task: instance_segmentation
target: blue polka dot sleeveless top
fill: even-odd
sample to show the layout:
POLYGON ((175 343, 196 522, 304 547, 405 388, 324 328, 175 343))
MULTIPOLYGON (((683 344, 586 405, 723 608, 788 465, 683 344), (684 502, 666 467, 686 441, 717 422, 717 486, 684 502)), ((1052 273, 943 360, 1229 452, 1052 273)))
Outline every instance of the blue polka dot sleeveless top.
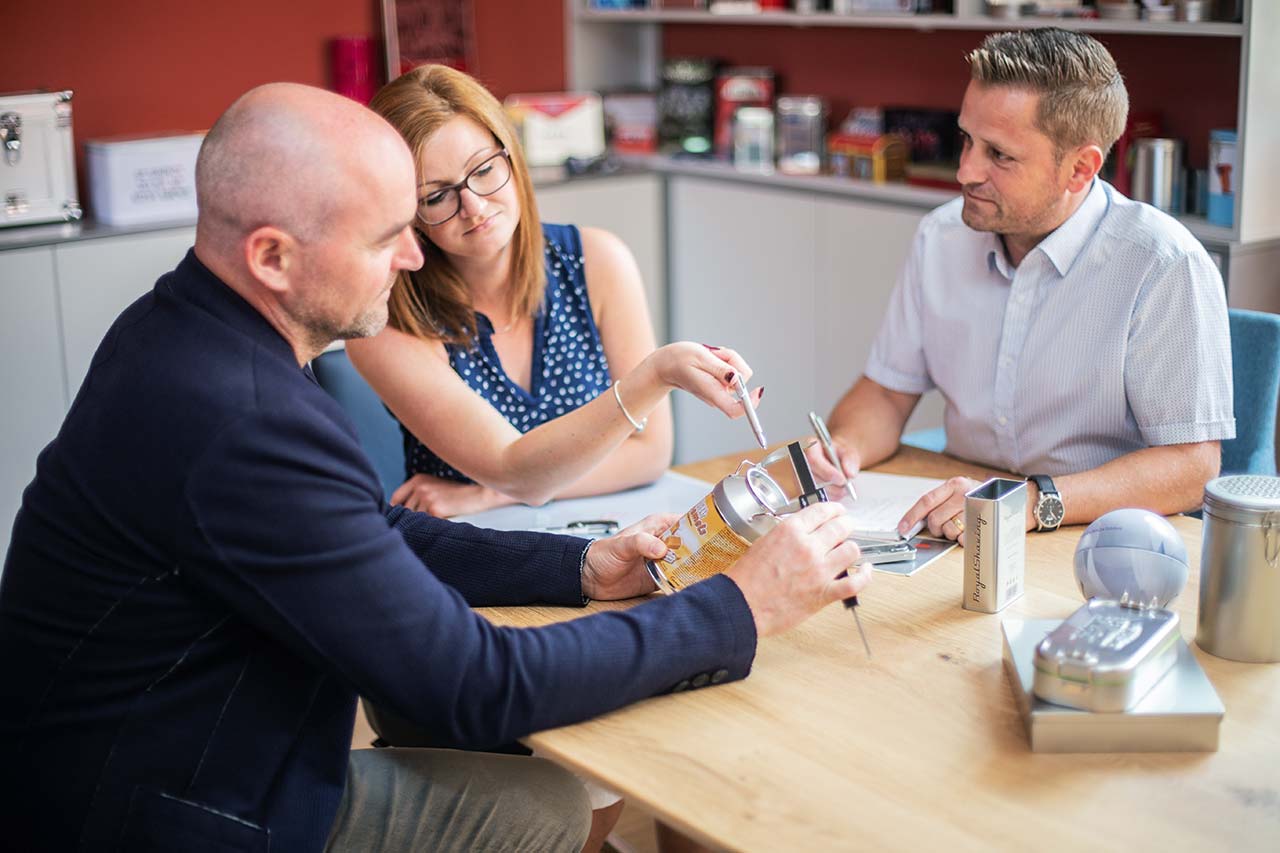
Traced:
MULTIPOLYGON (((460 377, 522 433, 589 402, 611 386, 611 376, 587 294, 580 234, 576 226, 543 224, 544 254, 547 283, 543 306, 534 319, 531 390, 527 391, 506 375, 492 341, 494 326, 486 315, 476 311, 477 336, 469 346, 445 344, 451 366, 460 377)), ((472 482, 433 453, 402 425, 407 476, 420 473, 460 482, 472 482)))

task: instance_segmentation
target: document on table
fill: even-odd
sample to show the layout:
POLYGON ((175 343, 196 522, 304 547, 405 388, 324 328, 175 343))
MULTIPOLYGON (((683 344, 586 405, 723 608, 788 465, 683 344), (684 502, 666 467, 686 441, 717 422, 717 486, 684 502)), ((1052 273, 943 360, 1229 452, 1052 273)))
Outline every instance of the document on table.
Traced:
POLYGON ((712 484, 677 473, 668 471, 653 484, 612 494, 552 501, 540 507, 520 505, 497 508, 478 513, 456 516, 450 519, 496 530, 535 530, 560 529, 575 521, 598 520, 616 521, 621 529, 651 514, 668 512, 684 513, 711 491, 712 484))
POLYGON ((847 494, 841 501, 853 520, 857 536, 897 539, 897 527, 900 520, 923 494, 942 484, 942 480, 909 476, 869 472, 860 472, 854 479, 854 486, 859 500, 850 500, 847 494))

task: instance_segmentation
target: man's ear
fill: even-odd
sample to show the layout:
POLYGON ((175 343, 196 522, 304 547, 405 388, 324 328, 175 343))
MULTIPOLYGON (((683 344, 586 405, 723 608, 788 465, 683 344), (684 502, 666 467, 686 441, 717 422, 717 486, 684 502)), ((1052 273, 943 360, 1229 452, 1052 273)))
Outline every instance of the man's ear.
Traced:
POLYGON ((299 261, 297 241, 286 232, 272 226, 262 226, 250 233, 244 242, 245 262, 251 276, 277 295, 288 291, 291 274, 299 261))
POLYGON ((1080 147, 1070 154, 1071 172, 1068 178, 1068 190, 1074 193, 1085 189, 1101 169, 1105 158, 1101 148, 1093 144, 1088 144, 1080 147))

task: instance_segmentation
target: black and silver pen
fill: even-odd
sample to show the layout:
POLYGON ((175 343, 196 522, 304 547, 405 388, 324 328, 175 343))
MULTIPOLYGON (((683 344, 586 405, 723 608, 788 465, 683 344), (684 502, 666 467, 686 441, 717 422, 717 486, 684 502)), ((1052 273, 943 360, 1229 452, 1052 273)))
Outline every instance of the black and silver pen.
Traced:
MULTIPOLYGON (((796 473, 802 492, 799 498, 800 507, 807 506, 813 497, 822 502, 828 499, 824 489, 818 487, 798 442, 792 442, 788 447, 793 467, 796 473)), ((857 609, 859 605, 857 594, 843 600, 844 607, 852 611, 866 654, 870 657, 872 653, 857 609)), ((837 579, 848 577, 848 569, 838 574, 837 579)))

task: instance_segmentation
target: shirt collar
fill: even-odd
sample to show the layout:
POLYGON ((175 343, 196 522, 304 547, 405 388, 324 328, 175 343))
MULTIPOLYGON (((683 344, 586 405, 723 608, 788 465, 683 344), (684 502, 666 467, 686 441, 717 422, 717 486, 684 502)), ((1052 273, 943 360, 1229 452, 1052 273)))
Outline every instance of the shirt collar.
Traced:
POLYGON ((1079 208, 1061 225, 1050 234, 1037 246, 1051 261, 1061 276, 1065 276, 1098 227, 1109 206, 1109 199, 1101 180, 1094 179, 1091 188, 1079 208))
MULTIPOLYGON (((1104 181, 1095 178, 1088 193, 1079 208, 1062 224, 1037 245, 1035 249, 1043 252, 1054 266, 1060 276, 1065 276, 1092 236, 1096 231, 1110 205, 1110 198, 1104 181)), ((1009 262, 999 235, 988 232, 986 253, 989 269, 1011 280, 1015 270, 1009 262)))

